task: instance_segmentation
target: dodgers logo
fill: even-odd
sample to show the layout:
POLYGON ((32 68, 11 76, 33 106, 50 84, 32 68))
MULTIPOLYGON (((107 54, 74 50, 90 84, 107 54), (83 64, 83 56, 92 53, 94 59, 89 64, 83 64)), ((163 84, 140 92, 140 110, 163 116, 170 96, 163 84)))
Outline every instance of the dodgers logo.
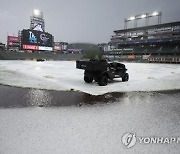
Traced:
POLYGON ((37 39, 35 35, 30 31, 29 32, 29 39, 30 43, 37 43, 37 39))

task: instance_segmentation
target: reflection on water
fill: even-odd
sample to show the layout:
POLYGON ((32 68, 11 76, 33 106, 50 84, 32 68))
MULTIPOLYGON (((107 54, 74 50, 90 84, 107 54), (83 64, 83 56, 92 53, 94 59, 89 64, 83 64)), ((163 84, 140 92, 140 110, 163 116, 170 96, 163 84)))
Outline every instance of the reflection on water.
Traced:
POLYGON ((28 88, 21 88, 6 86, 0 85, 0 107, 4 108, 25 107, 36 106, 40 107, 61 106, 67 106, 74 105, 81 106, 82 104, 86 104, 105 103, 111 101, 115 101, 118 97, 122 97, 125 95, 122 93, 116 93, 106 94, 98 96, 93 96, 85 93, 73 91, 61 91, 43 90, 28 88))
POLYGON ((26 105, 35 106, 41 106, 39 107, 46 106, 50 106, 52 101, 52 98, 50 94, 44 90, 32 89, 30 89, 27 94, 26 96, 28 101, 28 104, 26 105))
POLYGON ((37 107, 35 106, 42 107, 63 106, 68 106, 75 105, 80 106, 84 104, 91 104, 113 102, 119 102, 119 103, 123 102, 130 103, 141 102, 143 99, 152 101, 155 97, 155 101, 161 101, 165 99, 166 96, 170 101, 171 102, 178 100, 180 100, 180 93, 179 91, 169 92, 162 92, 164 93, 156 92, 138 92, 120 93, 116 92, 112 93, 108 93, 103 95, 97 96, 93 96, 85 93, 72 91, 58 91, 46 90, 42 90, 27 88, 20 88, 0 85, 0 108, 5 108, 24 107, 28 107, 32 106, 37 107))

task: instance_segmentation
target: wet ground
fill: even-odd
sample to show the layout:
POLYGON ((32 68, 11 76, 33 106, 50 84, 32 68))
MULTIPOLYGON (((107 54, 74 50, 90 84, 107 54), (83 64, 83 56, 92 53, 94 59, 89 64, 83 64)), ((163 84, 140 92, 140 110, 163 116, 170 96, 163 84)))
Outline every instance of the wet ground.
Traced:
POLYGON ((158 98, 160 94, 163 94, 171 98, 175 97, 176 98, 180 100, 180 90, 172 91, 151 92, 138 92, 118 93, 120 92, 107 93, 103 95, 100 95, 96 96, 84 93, 71 90, 72 91, 61 91, 47 90, 28 88, 21 88, 17 87, 0 85, 0 108, 5 108, 26 107, 30 107, 34 106, 43 107, 64 106, 70 106, 75 105, 80 106, 84 104, 92 104, 92 105, 97 103, 99 104, 103 103, 102 104, 110 102, 114 102, 122 98, 125 98, 132 95, 132 94, 136 95, 137 93, 137 98, 140 94, 145 97, 150 96, 153 98, 158 98))
POLYGON ((6 86, 0 85, 0 107, 4 108, 23 107, 28 107, 35 106, 44 107, 61 106, 65 106, 78 105, 87 104, 104 103, 111 101, 115 101, 118 97, 120 97, 124 95, 124 93, 117 93, 107 94, 96 96, 95 96, 81 92, 73 91, 61 91, 43 90, 28 88, 21 88, 9 86, 6 86))
POLYGON ((106 94, 99 96, 93 96, 80 92, 71 91, 67 92, 52 91, 5 86, 1 85, 0 88, 0 153, 7 154, 30 153, 35 153, 39 154, 43 153, 48 154, 55 153, 70 153, 85 154, 96 153, 101 154, 108 153, 106 154, 128 153, 135 154, 144 153, 163 153, 167 154, 172 153, 179 153, 180 149, 180 143, 164 144, 144 144, 136 143, 135 146, 129 149, 125 148, 121 140, 123 135, 127 132, 132 132, 136 133, 137 137, 180 137, 180 91, 148 92, 111 93, 106 94))

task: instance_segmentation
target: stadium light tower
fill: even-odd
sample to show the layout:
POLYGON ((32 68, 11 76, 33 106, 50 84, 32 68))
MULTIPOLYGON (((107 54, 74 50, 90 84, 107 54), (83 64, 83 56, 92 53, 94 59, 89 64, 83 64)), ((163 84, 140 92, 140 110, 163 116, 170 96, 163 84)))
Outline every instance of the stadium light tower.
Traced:
POLYGON ((39 16, 40 15, 40 11, 36 9, 34 11, 33 9, 33 13, 35 16, 39 16))
POLYGON ((149 17, 153 17, 157 16, 158 18, 158 24, 161 24, 162 12, 153 12, 153 13, 149 15, 149 17))
POLYGON ((141 17, 142 19, 146 17, 147 15, 146 14, 142 14, 141 17))
POLYGON ((158 23, 156 24, 161 24, 162 12, 156 12, 156 11, 150 14, 147 14, 145 25, 148 26, 149 24, 149 18, 154 17, 156 17, 157 15, 158 19, 158 23))
POLYGON ((132 21, 136 19, 136 17, 134 16, 132 16, 129 18, 124 19, 124 28, 127 29, 127 23, 130 21, 132 21))
POLYGON ((153 11, 152 16, 157 16, 158 14, 158 12, 154 12, 153 11))
POLYGON ((43 18, 43 14, 40 10, 36 9, 34 9, 33 12, 33 16, 37 18, 43 18))
POLYGON ((30 29, 35 30, 41 31, 45 31, 45 23, 43 17, 43 12, 39 11, 41 10, 35 9, 33 10, 33 14, 30 18, 30 29))
POLYGON ((149 18, 154 17, 156 17, 157 15, 158 19, 158 24, 162 24, 161 23, 162 12, 154 12, 150 14, 149 13, 141 14, 134 16, 133 16, 129 18, 124 19, 124 28, 127 29, 127 23, 130 21, 134 21, 134 28, 138 27, 137 26, 138 20, 143 19, 145 19, 145 26, 148 26, 149 24, 149 18))
POLYGON ((135 20, 135 17, 133 16, 129 18, 130 21, 135 20))

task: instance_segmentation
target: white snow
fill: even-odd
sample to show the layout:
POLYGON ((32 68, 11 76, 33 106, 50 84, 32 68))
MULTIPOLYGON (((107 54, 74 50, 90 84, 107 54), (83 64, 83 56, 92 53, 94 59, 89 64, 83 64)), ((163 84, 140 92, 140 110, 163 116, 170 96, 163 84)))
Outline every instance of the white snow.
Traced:
POLYGON ((0 84, 16 86, 21 87, 28 87, 42 89, 48 89, 62 91, 67 91, 73 89, 77 91, 80 91, 94 95, 99 95, 110 92, 119 92, 142 91, 152 91, 169 90, 173 90, 180 89, 180 64, 159 64, 125 63, 127 69, 130 76, 129 82, 121 82, 121 78, 117 79, 114 79, 114 81, 109 83, 107 86, 103 87, 94 82, 92 84, 88 84, 83 81, 83 77, 84 71, 82 70, 76 69, 76 65, 75 61, 47 61, 43 62, 29 61, 6 61, 0 60, 0 84))
MULTIPOLYGON (((179 130, 180 125, 179 114, 179 94, 160 94, 131 92, 125 94, 114 102, 107 104, 97 104, 92 106, 84 105, 80 107, 75 106, 65 107, 50 107, 4 108, 0 108, 0 153, 7 154, 32 153, 39 154, 57 154, 61 153, 88 154, 95 153, 100 154, 108 153, 106 154, 127 153, 135 154, 144 153, 179 153, 180 147, 177 143, 169 144, 141 144, 137 143, 134 147, 127 149, 123 146, 121 140, 124 133, 129 132, 135 132, 140 137, 154 136, 161 137, 178 137, 180 133, 179 130)), ((109 84, 105 87, 99 87, 97 83, 87 84, 83 81, 83 70, 75 69, 75 61, 47 61, 43 62, 29 61, 0 61, 0 84, 37 88, 43 89, 66 90, 74 89, 96 95, 114 91, 124 92, 127 91, 146 91, 167 90, 180 89, 180 65, 166 64, 145 64, 125 63, 130 75, 130 81, 123 83, 119 78, 109 84)))
POLYGON ((127 149, 124 147, 121 141, 123 135, 127 132, 134 132, 140 137, 156 136, 159 137, 178 137, 180 133, 179 126, 180 128, 179 104, 179 97, 176 95, 170 95, 160 94, 154 95, 145 93, 133 92, 126 94, 114 103, 104 104, 98 104, 91 106, 84 106, 78 107, 74 106, 68 107, 47 107, 41 108, 37 107, 21 108, 0 108, 0 153, 5 154, 86 154, 138 154, 142 153, 146 154, 159 153, 167 154, 172 153, 179 153, 180 149, 180 145, 175 143, 171 144, 141 144, 137 143, 134 147, 127 149))

